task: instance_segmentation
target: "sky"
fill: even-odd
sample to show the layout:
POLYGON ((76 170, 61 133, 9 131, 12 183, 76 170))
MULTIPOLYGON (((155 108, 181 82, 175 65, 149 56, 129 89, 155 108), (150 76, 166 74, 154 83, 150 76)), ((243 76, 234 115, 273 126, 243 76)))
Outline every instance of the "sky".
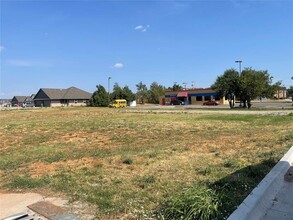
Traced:
POLYGON ((41 88, 66 88, 74 86, 89 92, 94 92, 98 84, 103 85, 107 91, 109 82, 111 90, 114 83, 118 83, 122 87, 127 86, 136 93, 136 85, 141 81, 149 87, 153 81, 166 87, 171 87, 175 82, 180 85, 187 83, 186 87, 206 88, 212 85, 218 76, 223 74, 225 70, 232 68, 239 70, 239 65, 235 60, 242 60, 241 68, 250 67, 257 70, 267 70, 273 78, 273 82, 281 81, 284 86, 288 87, 293 85, 293 8, 293 0, 271 0, 247 1, 227 0, 202 1, 192 0, 186 1, 176 0, 110 0, 106 1, 92 0, 50 0, 0 0, 0 98, 11 98, 17 95, 29 96, 37 92, 41 88))

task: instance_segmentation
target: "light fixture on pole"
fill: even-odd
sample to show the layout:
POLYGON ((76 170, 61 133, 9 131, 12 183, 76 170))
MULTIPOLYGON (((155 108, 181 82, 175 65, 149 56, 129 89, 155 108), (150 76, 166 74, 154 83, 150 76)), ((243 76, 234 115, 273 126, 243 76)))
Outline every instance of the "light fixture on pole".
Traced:
POLYGON ((108 94, 110 94, 110 83, 111 77, 108 77, 108 94))
POLYGON ((239 74, 241 74, 241 65, 242 61, 241 60, 237 60, 236 62, 235 60, 235 63, 239 63, 239 74))

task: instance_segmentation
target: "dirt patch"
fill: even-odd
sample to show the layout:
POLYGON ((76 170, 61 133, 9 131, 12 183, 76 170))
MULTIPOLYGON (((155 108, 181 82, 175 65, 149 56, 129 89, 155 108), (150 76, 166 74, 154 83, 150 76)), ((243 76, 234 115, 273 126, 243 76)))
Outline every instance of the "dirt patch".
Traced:
POLYGON ((64 135, 64 132, 60 132, 60 134, 55 132, 56 133, 55 136, 54 140, 50 140, 51 143, 79 143, 92 142, 96 143, 101 147, 102 147, 107 143, 110 141, 108 137, 101 133, 96 131, 95 132, 91 132, 87 131, 89 132, 74 132, 64 135))
POLYGON ((31 164, 21 170, 24 170, 33 178, 39 177, 46 174, 51 175, 56 174, 54 173, 60 172, 61 169, 65 169, 76 170, 83 168, 91 168, 97 164, 101 164, 101 160, 90 158, 83 158, 81 159, 71 160, 55 162, 51 163, 39 162, 32 164, 31 164))

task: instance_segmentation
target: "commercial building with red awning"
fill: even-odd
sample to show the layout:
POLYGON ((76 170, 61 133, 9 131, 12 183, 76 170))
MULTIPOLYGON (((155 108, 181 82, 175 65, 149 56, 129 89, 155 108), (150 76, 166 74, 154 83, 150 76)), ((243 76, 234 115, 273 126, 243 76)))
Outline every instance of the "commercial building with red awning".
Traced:
POLYGON ((185 92, 179 92, 177 93, 177 97, 183 97, 187 98, 188 96, 188 92, 184 91, 185 92))
POLYGON ((165 93, 164 99, 164 103, 168 105, 172 101, 177 99, 181 101, 184 101, 185 104, 201 104, 206 101, 212 101, 210 100, 216 101, 222 104, 227 104, 228 102, 224 97, 220 97, 219 93, 217 91, 210 88, 195 88, 193 89, 188 89, 173 91, 175 90, 166 90, 165 93))

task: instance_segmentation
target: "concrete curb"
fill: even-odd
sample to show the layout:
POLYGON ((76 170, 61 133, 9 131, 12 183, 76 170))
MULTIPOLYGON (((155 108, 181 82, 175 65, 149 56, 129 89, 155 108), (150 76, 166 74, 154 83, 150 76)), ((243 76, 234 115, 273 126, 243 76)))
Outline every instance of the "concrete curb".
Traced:
POLYGON ((289 150, 283 157, 266 176, 260 183, 251 193, 241 204, 230 216, 227 220, 235 220, 262 219, 268 211, 276 199, 277 194, 284 184, 284 176, 292 164, 293 162, 293 145, 289 150))

